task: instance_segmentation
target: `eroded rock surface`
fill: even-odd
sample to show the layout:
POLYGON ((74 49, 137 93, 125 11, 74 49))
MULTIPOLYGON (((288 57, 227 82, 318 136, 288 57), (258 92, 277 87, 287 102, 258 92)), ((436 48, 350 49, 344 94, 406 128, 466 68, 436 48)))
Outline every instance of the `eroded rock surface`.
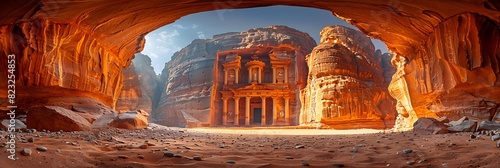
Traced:
POLYGON ((306 59, 309 69, 308 84, 302 95, 302 110, 300 120, 301 124, 310 124, 319 123, 328 125, 335 128, 390 128, 384 125, 384 120, 388 120, 393 122, 396 113, 395 106, 395 102, 389 95, 387 89, 387 83, 383 75, 385 69, 392 70, 388 67, 382 68, 382 56, 379 51, 375 52, 374 47, 369 38, 365 35, 353 29, 341 26, 327 26, 321 32, 321 44, 314 48, 312 52, 306 59))
MULTIPOLYGON (((197 123, 206 126, 210 126, 210 98, 214 94, 212 86, 214 77, 213 69, 215 56, 218 51, 233 50, 240 50, 250 48, 270 46, 288 45, 299 48, 305 52, 309 52, 316 44, 314 40, 308 34, 283 26, 271 26, 266 28, 256 28, 241 32, 228 33, 216 35, 211 39, 204 40, 200 39, 195 40, 180 51, 175 53, 171 60, 166 64, 165 68, 162 72, 159 89, 162 93, 158 106, 154 111, 153 117, 157 123, 172 126, 178 126, 185 127, 187 122, 197 123)), ((301 70, 301 78, 306 76, 305 68, 297 68, 301 70)), ((305 83, 305 79, 301 79, 298 86, 302 88, 305 83)), ((300 62, 301 67, 306 67, 305 62, 300 62)))
POLYGON ((132 61, 133 63, 127 68, 123 70, 124 78, 124 82, 122 90, 116 104, 115 110, 120 113, 122 112, 133 111, 141 109, 150 112, 153 110, 153 101, 156 87, 158 86, 158 80, 153 68, 151 65, 151 60, 148 56, 138 53, 132 61))

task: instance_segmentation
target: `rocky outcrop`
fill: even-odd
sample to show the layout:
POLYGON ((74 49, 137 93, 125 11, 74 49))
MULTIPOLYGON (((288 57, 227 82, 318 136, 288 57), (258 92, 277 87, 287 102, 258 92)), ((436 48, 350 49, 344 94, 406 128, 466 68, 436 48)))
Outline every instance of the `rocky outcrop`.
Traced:
MULTIPOLYGON (((212 39, 202 40, 201 39, 195 40, 189 45, 173 55, 172 60, 167 63, 163 71, 160 81, 165 83, 160 83, 162 95, 158 105, 154 112, 153 117, 156 123, 163 124, 170 126, 185 126, 187 122, 202 123, 206 126, 210 125, 210 98, 214 94, 212 86, 214 75, 213 69, 215 56, 218 51, 235 50, 242 50, 250 48, 285 45, 289 45, 298 48, 302 51, 301 55, 306 55, 316 44, 314 40, 307 34, 284 26, 271 26, 266 28, 256 28, 241 32, 237 32, 215 35, 212 39)), ((302 86, 298 86, 299 90, 305 83, 305 78, 299 81, 302 86)), ((304 74, 305 68, 299 69, 304 74)), ((305 67, 305 63, 301 61, 302 67, 305 67)))
MULTIPOLYGON (((385 42, 390 50, 395 53, 394 63, 401 61, 396 75, 390 87, 391 95, 397 99, 399 113, 397 129, 407 129, 419 117, 436 117, 444 115, 456 116, 487 113, 496 110, 494 104, 500 103, 499 96, 498 45, 498 27, 500 23, 499 4, 493 0, 451 1, 390 1, 376 0, 372 1, 358 0, 332 1, 294 1, 290 0, 274 1, 204 1, 198 0, 177 2, 171 1, 145 0, 141 1, 129 0, 83 0, 79 1, 30 0, 1 2, 0 9, 4 17, 0 17, 0 78, 7 79, 7 54, 16 54, 16 81, 19 95, 17 100, 26 107, 31 106, 28 98, 48 88, 65 89, 72 91, 63 100, 70 100, 80 95, 75 93, 87 92, 87 96, 112 107, 120 93, 122 79, 121 70, 128 66, 133 55, 143 49, 145 34, 188 14, 219 9, 256 7, 274 5, 286 5, 310 7, 329 10, 335 15, 358 27, 361 32, 385 42)), ((5 102, 7 83, 0 80, 0 104, 5 102)))
POLYGON ((151 65, 151 60, 148 56, 138 53, 132 61, 132 64, 127 68, 123 70, 124 78, 123 87, 119 97, 116 103, 115 110, 120 113, 122 112, 133 111, 141 109, 146 111, 150 113, 153 109, 153 101, 156 87, 158 86, 158 80, 153 68, 151 65))
POLYGON ((57 131, 61 130, 66 131, 77 131, 90 130, 91 125, 86 119, 70 110, 61 107, 55 106, 42 106, 38 107, 30 108, 28 112, 27 119, 27 127, 30 129, 57 131))
POLYGON ((386 89, 387 85, 383 76, 384 72, 382 68, 382 56, 379 51, 375 52, 374 47, 369 38, 365 35, 353 29, 341 26, 327 26, 320 32, 321 40, 321 44, 314 48, 312 52, 306 59, 309 69, 308 84, 302 93, 302 108, 300 120, 301 124, 315 124, 319 123, 328 125, 335 128, 353 128, 366 127, 387 128, 384 124, 385 120, 391 120, 395 118, 395 102, 389 95, 386 89), (357 121, 359 124, 354 123, 351 121, 357 121), (374 121, 376 124, 369 123, 374 121))
POLYGON ((438 24, 426 40, 426 44, 420 47, 421 49, 415 55, 411 54, 405 55, 399 54, 393 57, 392 62, 398 68, 389 87, 391 95, 398 100, 397 108, 400 115, 396 124, 396 129, 403 130, 411 128, 411 123, 421 117, 436 117, 446 116, 451 119, 458 119, 464 116, 477 120, 489 120, 494 118, 500 102, 500 62, 500 29, 496 24, 487 18, 474 14, 461 14, 450 18, 438 24))

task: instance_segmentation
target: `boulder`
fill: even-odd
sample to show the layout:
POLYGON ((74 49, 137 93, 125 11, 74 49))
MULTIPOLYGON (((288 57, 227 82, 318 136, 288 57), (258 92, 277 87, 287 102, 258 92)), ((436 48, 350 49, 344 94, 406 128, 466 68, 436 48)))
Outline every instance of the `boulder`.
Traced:
POLYGON ((450 127, 452 127, 458 125, 462 123, 466 120, 468 120, 468 118, 464 116, 465 117, 463 117, 460 119, 455 121, 451 121, 447 123, 444 124, 450 127))
POLYGON ((490 130, 495 130, 500 129, 500 123, 492 121, 484 121, 480 122, 480 123, 478 127, 478 131, 487 130, 487 131, 490 130))
POLYGON ((441 117, 437 119, 440 123, 448 123, 451 121, 445 116, 441 117))
POLYGON ((148 117, 143 115, 141 112, 137 111, 133 112, 127 112, 119 114, 114 120, 109 123, 109 126, 117 128, 130 129, 143 129, 147 127, 148 125, 148 117))
POLYGON ((414 123, 413 127, 413 131, 416 132, 426 132, 436 134, 441 134, 448 133, 447 127, 436 119, 432 118, 420 118, 414 123))
POLYGON ((33 107, 28 110, 27 119, 27 127, 31 129, 55 131, 63 130, 64 131, 77 131, 90 130, 91 125, 86 119, 74 112, 70 110, 57 106, 41 106, 37 107, 33 107))
POLYGON ((11 121, 13 122, 12 124, 16 131, 18 130, 22 130, 27 128, 26 126, 21 120, 17 119, 9 119, 11 120, 6 119, 2 121, 0 125, 0 130, 7 130, 9 129, 9 125, 11 125, 11 121))
POLYGON ((449 132, 474 132, 476 128, 477 124, 477 122, 476 121, 468 120, 462 120, 462 122, 453 126, 447 128, 449 132))
POLYGON ((92 123, 92 127, 97 128, 108 127, 110 122, 114 120, 114 119, 118 117, 118 114, 116 113, 109 113, 111 114, 107 114, 103 115, 97 119, 92 123))

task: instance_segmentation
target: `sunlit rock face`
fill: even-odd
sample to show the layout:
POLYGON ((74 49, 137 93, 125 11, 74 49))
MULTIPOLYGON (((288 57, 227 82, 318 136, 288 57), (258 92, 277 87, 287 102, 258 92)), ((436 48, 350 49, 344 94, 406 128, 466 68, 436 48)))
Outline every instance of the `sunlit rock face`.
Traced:
MULTIPOLYGON (((198 123, 198 126, 208 126, 212 124, 210 121, 210 102, 213 90, 212 86, 214 77, 213 69, 215 56, 218 51, 235 50, 239 50, 260 47, 286 45, 301 49, 305 53, 297 54, 305 56, 317 44, 308 34, 283 26, 271 26, 266 28, 256 28, 241 32, 228 33, 216 35, 211 39, 204 40, 200 39, 195 40, 180 51, 175 53, 171 60, 166 65, 160 80, 160 88, 162 95, 157 108, 154 110, 153 117, 157 123, 172 126, 179 126, 184 127, 188 123, 198 123)), ((304 87, 306 73, 305 62, 300 61, 301 67, 301 73, 298 87, 304 87)))
MULTIPOLYGON (((91 94, 90 98, 101 100, 107 106, 113 106, 121 90, 122 84, 122 68, 128 65, 130 61, 124 57, 120 58, 115 52, 111 52, 103 47, 94 37, 78 27, 67 24, 63 24, 46 20, 38 20, 31 22, 25 22, 15 25, 0 26, 0 34, 2 34, 1 50, 2 50, 2 73, 8 72, 3 68, 7 66, 7 54, 15 54, 16 69, 15 73, 16 77, 17 95, 17 103, 29 106, 29 101, 30 97, 23 97, 22 95, 42 94, 46 92, 59 91, 55 87, 89 93, 91 94), (35 92, 28 92, 28 90, 38 90, 35 92), (32 88, 30 89, 19 89, 21 88, 32 88)), ((68 99, 77 98, 84 95, 76 93, 60 95, 68 99)), ((2 89, 7 89, 6 83, 2 82, 2 89)), ((2 81, 6 81, 7 77, 2 75, 2 81)), ((44 99, 49 102, 49 97, 44 99)))
POLYGON ((397 68, 389 88, 391 95, 398 100, 397 108, 400 115, 396 124, 396 129, 405 130, 411 128, 410 124, 422 117, 436 117, 447 116, 451 121, 466 116, 472 119, 483 120, 490 120, 498 109, 500 102, 500 34, 500 30, 497 24, 486 18, 475 14, 461 14, 450 18, 437 25, 415 57, 409 59, 403 55, 397 55, 393 57, 392 62, 397 68))
POLYGON ((374 47, 369 38, 365 35, 355 30, 341 26, 327 26, 321 32, 321 44, 315 47, 306 60, 309 68, 308 83, 302 94, 303 103, 300 121, 302 125, 315 124, 325 125, 335 128, 385 128, 392 125, 384 126, 384 120, 391 120, 395 118, 395 102, 389 95, 386 89, 387 84, 383 76, 384 72, 382 66, 382 55, 379 51, 375 52, 374 47))
POLYGON ((153 99, 156 87, 158 86, 158 79, 151 64, 151 60, 148 56, 138 53, 132 61, 133 63, 127 68, 123 70, 124 78, 124 82, 122 90, 120 95, 116 103, 115 110, 120 113, 122 112, 133 111, 141 109, 147 111, 145 112, 151 113, 153 109, 153 99))

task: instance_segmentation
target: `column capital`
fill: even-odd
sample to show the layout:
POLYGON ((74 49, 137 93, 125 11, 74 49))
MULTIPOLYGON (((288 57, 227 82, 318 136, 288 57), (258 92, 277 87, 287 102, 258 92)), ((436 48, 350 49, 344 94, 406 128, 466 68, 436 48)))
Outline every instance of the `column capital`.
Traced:
POLYGON ((267 96, 260 96, 261 99, 267 99, 267 96))

